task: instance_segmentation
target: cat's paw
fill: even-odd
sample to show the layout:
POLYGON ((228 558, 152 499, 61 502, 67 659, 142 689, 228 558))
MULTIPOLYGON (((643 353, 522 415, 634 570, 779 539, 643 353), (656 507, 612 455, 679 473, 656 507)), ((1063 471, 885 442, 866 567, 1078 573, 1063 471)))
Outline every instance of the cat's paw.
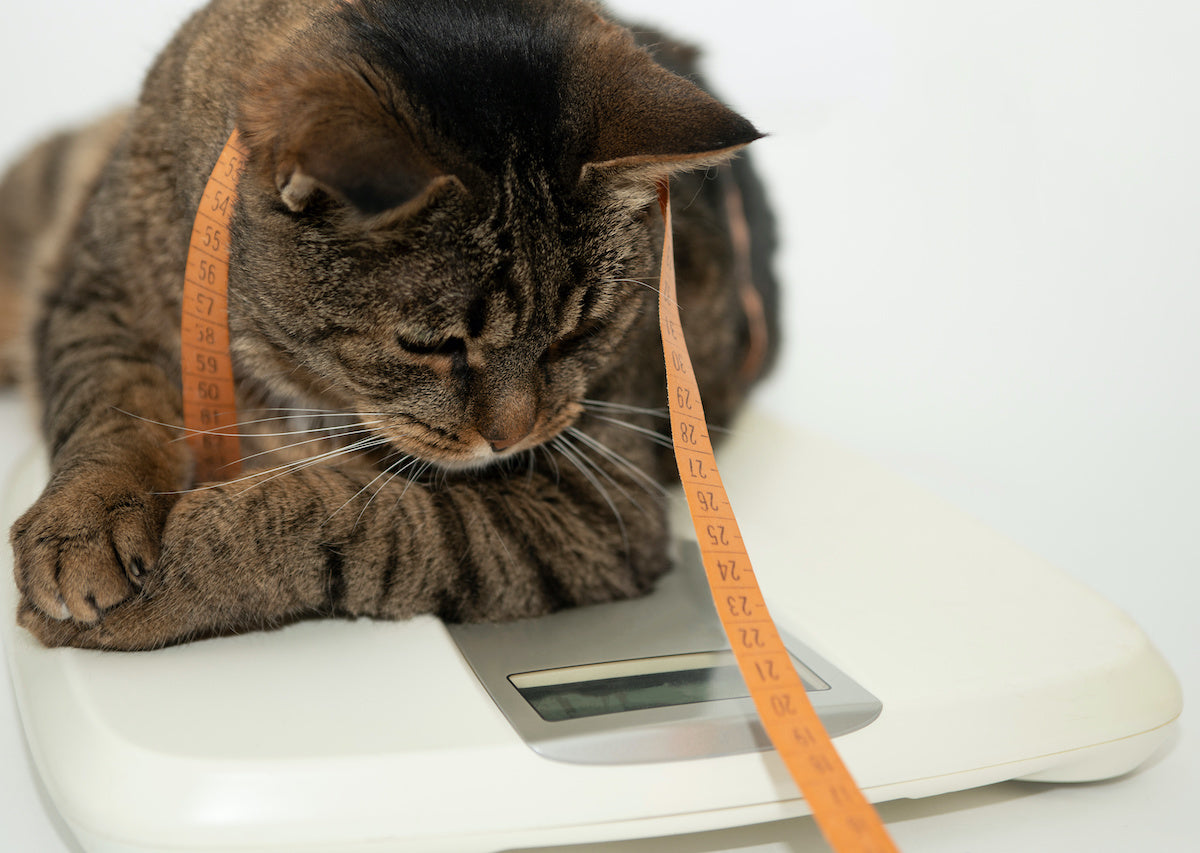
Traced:
MULTIPOLYGON (((144 570, 135 575, 129 572, 124 561, 115 558, 106 563, 107 577, 116 592, 107 601, 114 602, 98 607, 99 615, 97 619, 81 619, 73 613, 65 618, 36 605, 33 595, 25 594, 18 610, 18 623, 48 647, 70 646, 74 647, 126 651, 155 649, 199 636, 198 625, 202 626, 206 600, 194 586, 200 568, 213 562, 207 546, 218 537, 204 534, 205 512, 195 510, 195 505, 206 506, 210 492, 195 492, 176 504, 176 509, 192 508, 196 523, 190 526, 193 535, 185 540, 166 534, 167 521, 158 524, 164 530, 150 542, 149 535, 141 559, 153 559, 144 570), (168 540, 176 543, 173 549, 166 546, 168 540)), ((77 547, 78 539, 71 539, 70 546, 77 547)), ((18 523, 14 531, 14 543, 17 539, 18 523)), ((61 556, 65 549, 61 546, 57 552, 61 556)), ((110 547, 114 556, 118 549, 110 547)))
POLYGON ((44 646, 52 648, 63 646, 97 647, 98 643, 91 641, 99 624, 89 625, 69 619, 58 619, 48 616, 33 606, 27 598, 18 606, 17 623, 34 635, 44 646))
POLYGON ((14 525, 11 532, 17 584, 25 604, 53 620, 93 624, 101 619, 104 612, 141 591, 153 575, 158 560, 161 534, 170 503, 166 498, 148 493, 117 470, 94 471, 53 483, 39 499, 14 525))
POLYGON ((62 620, 49 617, 25 601, 19 606, 17 621, 46 647, 66 646, 115 651, 136 651, 156 649, 193 638, 197 634, 192 629, 187 597, 142 594, 122 602, 106 613, 100 621, 89 624, 70 619, 62 620))

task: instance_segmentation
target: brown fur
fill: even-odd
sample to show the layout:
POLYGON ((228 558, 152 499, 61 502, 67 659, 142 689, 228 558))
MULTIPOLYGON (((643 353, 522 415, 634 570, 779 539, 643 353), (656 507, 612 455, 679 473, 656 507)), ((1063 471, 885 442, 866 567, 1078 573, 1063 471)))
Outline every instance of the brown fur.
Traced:
MULTIPOLYGON (((776 299, 768 265, 771 238, 758 184, 742 161, 712 181, 693 169, 722 162, 759 135, 748 122, 657 62, 593 4, 571 0, 430 0, 422 5, 372 0, 217 0, 194 16, 154 65, 134 112, 36 150, 0 186, 0 298, 13 300, 17 281, 40 295, 31 350, 53 475, 43 495, 12 529, 23 624, 46 643, 135 650, 319 616, 398 618, 433 612, 447 619, 507 619, 642 593, 668 565, 663 486, 673 480, 653 288, 662 224, 652 204, 654 178, 677 172, 677 250, 681 308, 710 419, 726 422, 748 390, 739 374, 751 345, 721 188, 736 179, 756 232, 753 278, 769 309, 776 299), (236 124, 252 149, 232 227, 230 321, 248 479, 195 485, 186 443, 180 441, 179 324, 182 273, 194 209, 221 144, 236 124), (446 46, 403 41, 409 25, 431 29, 455 15, 446 46)), ((688 50, 670 45, 659 57, 692 75, 688 50)))

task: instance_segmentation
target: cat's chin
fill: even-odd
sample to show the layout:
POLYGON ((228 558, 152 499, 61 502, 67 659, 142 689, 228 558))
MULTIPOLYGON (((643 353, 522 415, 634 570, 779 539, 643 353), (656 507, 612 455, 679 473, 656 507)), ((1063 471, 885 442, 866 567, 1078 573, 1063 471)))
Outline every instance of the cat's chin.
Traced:
POLYGON ((537 444, 525 446, 523 442, 520 447, 502 451, 495 451, 485 444, 459 456, 435 455, 422 454, 420 458, 448 472, 459 473, 468 473, 479 472, 500 464, 510 461, 525 454, 537 444))

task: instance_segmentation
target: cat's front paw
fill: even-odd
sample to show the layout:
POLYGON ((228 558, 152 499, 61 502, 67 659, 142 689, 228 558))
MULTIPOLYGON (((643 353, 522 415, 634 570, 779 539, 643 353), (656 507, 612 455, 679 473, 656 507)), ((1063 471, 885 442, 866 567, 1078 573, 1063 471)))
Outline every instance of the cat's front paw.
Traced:
POLYGON ((90 648, 98 647, 97 643, 89 642, 90 637, 95 634, 96 629, 103 623, 87 624, 68 619, 51 618, 33 606, 28 599, 24 599, 18 607, 17 622, 32 634, 46 647, 75 646, 90 648))
POLYGON ((104 470, 67 478, 52 484, 12 528, 16 581, 24 603, 50 619, 92 624, 102 619, 104 612, 140 592, 152 576, 158 560, 160 537, 171 502, 165 497, 153 495, 119 471, 104 470))

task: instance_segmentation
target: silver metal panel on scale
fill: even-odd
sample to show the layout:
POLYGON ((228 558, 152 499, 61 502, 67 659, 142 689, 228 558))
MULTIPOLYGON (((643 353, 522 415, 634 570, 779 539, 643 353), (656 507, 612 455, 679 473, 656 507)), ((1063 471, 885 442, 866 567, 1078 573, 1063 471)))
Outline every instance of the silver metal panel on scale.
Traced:
MULTIPOLYGON (((575 609, 532 620, 498 624, 449 626, 451 635, 479 679, 515 729, 534 750, 548 758, 582 764, 624 764, 714 757, 770 748, 719 621, 695 543, 683 543, 677 565, 648 597, 575 609)), ((831 737, 862 729, 880 715, 882 703, 853 680, 785 632, 782 637, 807 688, 808 695, 831 737)))

